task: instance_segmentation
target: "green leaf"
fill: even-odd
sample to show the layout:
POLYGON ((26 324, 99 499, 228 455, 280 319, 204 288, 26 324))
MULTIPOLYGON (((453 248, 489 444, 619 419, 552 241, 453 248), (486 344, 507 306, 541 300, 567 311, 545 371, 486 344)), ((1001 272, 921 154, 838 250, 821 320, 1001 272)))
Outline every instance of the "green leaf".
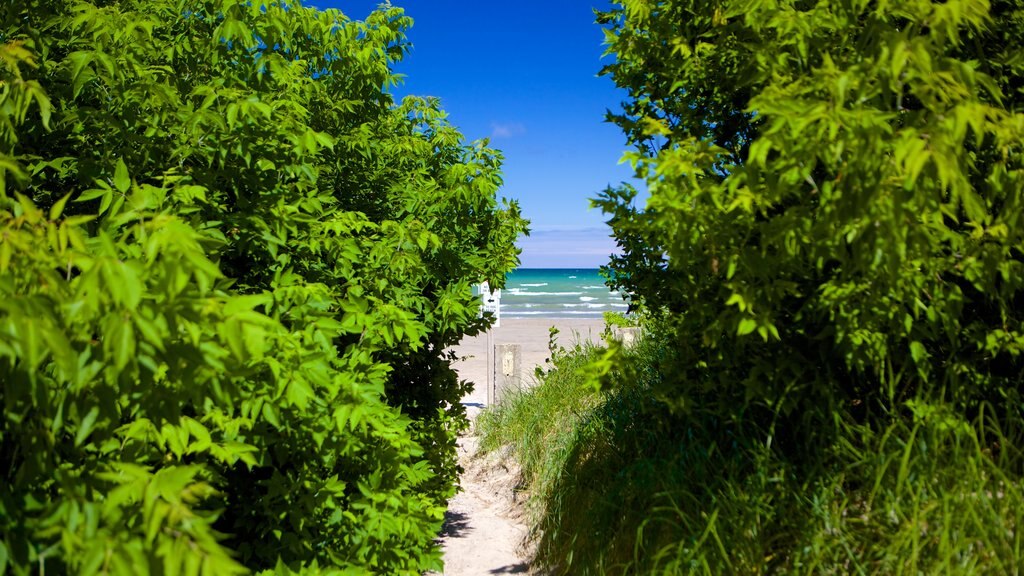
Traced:
POLYGON ((923 362, 929 355, 923 344, 918 341, 912 341, 910 344, 910 349, 911 355, 914 361, 919 364, 923 362))
POLYGON ((133 358, 135 353, 136 343, 132 323, 128 320, 118 318, 113 320, 107 325, 113 328, 107 336, 110 340, 110 349, 114 362, 114 367, 119 370, 124 368, 130 363, 133 358))
POLYGON ((69 192, 56 202, 51 208, 49 212, 49 220, 56 220, 60 217, 67 202, 71 195, 69 192))
POLYGON ((119 192, 124 193, 128 191, 131 185, 131 181, 129 175, 127 167, 122 158, 118 158, 113 181, 114 186, 119 192))
POLYGON ((190 434, 198 441, 189 446, 189 452, 205 450, 212 443, 212 438, 207 428, 193 418, 183 417, 182 420, 190 434))
POLYGON ((276 410, 273 405, 269 403, 264 403, 262 410, 262 415, 266 421, 274 427, 280 429, 281 427, 281 423, 276 410))
POLYGON ((69 54, 68 57, 72 64, 71 72, 73 92, 73 97, 77 98, 85 84, 95 76, 88 66, 93 59, 93 53, 85 51, 77 51, 69 54))
POLYGON ((751 318, 743 318, 739 323, 737 331, 737 336, 743 336, 752 333, 757 327, 757 323, 755 319, 751 318))
POLYGON ((300 378, 295 378, 287 385, 287 398, 291 404, 304 410, 308 405, 310 400, 314 397, 314 392, 307 382, 300 378))
POLYGON ((98 406, 93 406, 82 420, 78 428, 75 438, 74 445, 77 447, 81 446, 84 441, 91 433, 94 428, 95 423, 100 413, 98 406))
POLYGON ((25 83, 24 87, 27 93, 33 97, 38 107, 43 127, 48 130, 50 129, 50 122, 53 107, 50 100, 40 85, 38 81, 33 80, 25 83))
POLYGON ((266 306, 272 303, 274 297, 269 293, 260 293, 262 294, 241 295, 235 296, 226 301, 224 311, 224 316, 232 316, 244 312, 251 311, 260 306, 266 306))

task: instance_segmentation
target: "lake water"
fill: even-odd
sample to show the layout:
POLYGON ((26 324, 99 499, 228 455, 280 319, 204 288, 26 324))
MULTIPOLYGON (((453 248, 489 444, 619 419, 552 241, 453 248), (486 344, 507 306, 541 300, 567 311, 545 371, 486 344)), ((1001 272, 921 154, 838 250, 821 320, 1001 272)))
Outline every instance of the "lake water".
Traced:
POLYGON ((605 311, 626 312, 628 306, 619 293, 608 289, 597 269, 518 269, 506 276, 506 286, 501 293, 501 318, 574 318, 601 317, 605 311))

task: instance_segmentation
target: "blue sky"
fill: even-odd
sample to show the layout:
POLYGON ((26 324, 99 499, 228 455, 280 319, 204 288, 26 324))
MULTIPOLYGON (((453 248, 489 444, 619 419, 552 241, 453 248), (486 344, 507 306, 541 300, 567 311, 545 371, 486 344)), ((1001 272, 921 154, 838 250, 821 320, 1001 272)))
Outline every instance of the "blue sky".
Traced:
MULTIPOLYGON (((522 267, 595 267, 605 263, 615 247, 601 213, 588 207, 588 201, 608 185, 631 179, 632 171, 619 161, 626 145, 620 130, 603 120, 606 109, 617 110, 623 97, 609 78, 596 76, 604 62, 601 28, 593 23, 592 7, 607 8, 607 0, 523 0, 517 1, 393 0, 392 5, 403 7, 416 23, 408 33, 413 49, 395 69, 407 77, 395 93, 440 97, 452 123, 470 140, 486 137, 505 154, 503 196, 518 200, 525 216, 531 220, 531 236, 520 240, 522 267)), ((320 8, 338 8, 354 19, 363 19, 379 2, 375 0, 309 0, 305 3, 320 8)))

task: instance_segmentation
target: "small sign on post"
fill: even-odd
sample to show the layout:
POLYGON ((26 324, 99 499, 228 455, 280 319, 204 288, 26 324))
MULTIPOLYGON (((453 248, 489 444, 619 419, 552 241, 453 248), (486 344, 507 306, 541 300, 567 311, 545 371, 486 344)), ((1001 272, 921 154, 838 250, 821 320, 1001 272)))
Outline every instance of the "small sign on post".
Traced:
POLYGON ((480 292, 482 300, 481 314, 490 313, 494 315, 495 319, 494 327, 500 327, 500 308, 501 290, 499 289, 492 291, 489 286, 489 283, 486 281, 480 284, 480 292))
POLYGON ((522 389, 522 346, 518 344, 499 344, 494 346, 494 353, 495 361, 492 368, 493 378, 487 392, 487 401, 488 405, 500 404, 510 391, 522 389))
POLYGON ((613 330, 614 337, 618 339, 625 347, 632 347, 637 341, 640 334, 640 329, 637 327, 620 327, 613 330))

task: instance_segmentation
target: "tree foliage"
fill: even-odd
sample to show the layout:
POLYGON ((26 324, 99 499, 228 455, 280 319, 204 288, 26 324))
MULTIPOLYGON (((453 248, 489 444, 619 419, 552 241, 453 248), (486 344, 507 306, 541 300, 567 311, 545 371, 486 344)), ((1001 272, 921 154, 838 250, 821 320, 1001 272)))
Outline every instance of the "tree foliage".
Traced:
POLYGON ((418 573, 441 562, 433 542, 455 479, 454 436, 466 423, 458 401, 466 387, 450 369, 444 349, 482 326, 469 286, 482 278, 498 284, 518 260, 513 240, 525 229, 515 204, 497 201, 501 156, 484 143, 465 143, 433 98, 393 101, 386 88, 397 81, 390 66, 404 54, 410 20, 398 9, 381 9, 361 22, 287 1, 202 0, 29 0, 0 6, 0 463, 0 573, 232 574, 267 569, 279 573, 418 573))
POLYGON ((1014 0, 903 1, 833 0, 628 0, 600 15, 615 61, 604 70, 630 94, 621 113, 612 115, 635 149, 628 155, 651 192, 645 209, 634 206, 635 191, 627 187, 609 190, 596 201, 607 213, 624 254, 609 266, 615 283, 671 327, 674 356, 662 394, 684 408, 700 404, 730 419, 753 413, 813 422, 799 432, 811 434, 840 407, 861 415, 912 411, 922 419, 933 414, 911 399, 924 391, 953 401, 967 418, 989 405, 1002 414, 1018 412, 1024 347, 1024 204, 1024 5, 1014 0))

